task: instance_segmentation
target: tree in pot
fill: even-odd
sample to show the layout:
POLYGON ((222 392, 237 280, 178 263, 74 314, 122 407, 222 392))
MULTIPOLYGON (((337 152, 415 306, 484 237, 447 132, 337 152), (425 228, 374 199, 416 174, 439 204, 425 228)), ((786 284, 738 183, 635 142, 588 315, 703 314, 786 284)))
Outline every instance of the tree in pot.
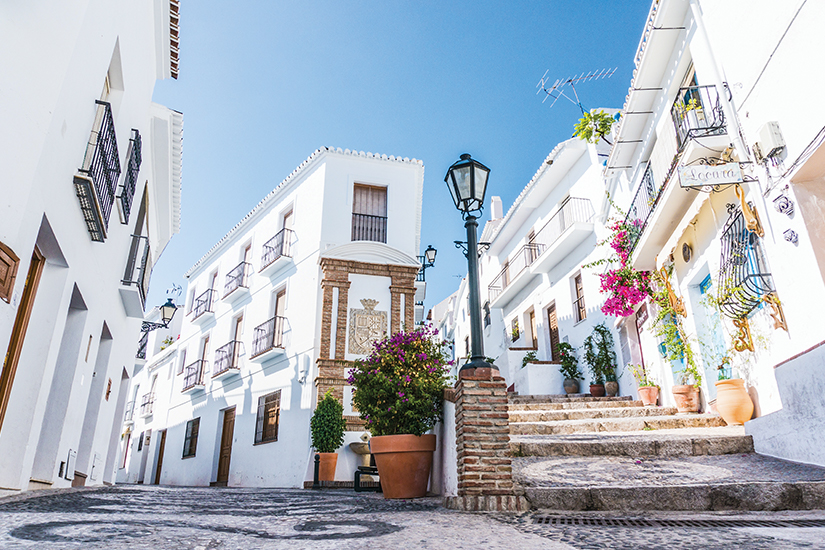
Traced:
POLYGON ((436 438, 434 434, 426 434, 443 416, 443 393, 448 383, 449 369, 452 361, 448 362, 444 350, 445 342, 435 340, 436 332, 424 327, 414 331, 397 333, 376 343, 373 351, 366 359, 355 361, 355 367, 349 371, 348 383, 353 386, 353 404, 373 436, 370 442, 370 449, 375 458, 385 498, 417 498, 426 494, 436 438))
POLYGON ((561 361, 560 372, 565 377, 564 382, 564 389, 567 394, 574 394, 579 393, 580 389, 579 381, 583 379, 583 375, 578 366, 578 359, 575 354, 575 348, 570 344, 566 342, 561 342, 558 346, 558 353, 561 361))
POLYGON ((627 368, 632 374, 636 380, 639 397, 645 406, 656 405, 658 398, 659 388, 650 374, 641 364, 628 364, 627 368))
POLYGON ((601 397, 605 395, 605 380, 612 381, 615 386, 615 396, 618 392, 618 385, 615 372, 616 366, 616 355, 614 350, 612 334, 606 325, 602 323, 593 327, 593 332, 585 338, 583 345, 584 351, 584 360, 592 374, 591 394, 595 397, 601 397))
POLYGON ((332 394, 332 390, 328 390, 318 404, 310 422, 312 446, 320 456, 319 481, 334 481, 338 455, 336 451, 343 443, 346 424, 343 414, 343 406, 332 394))

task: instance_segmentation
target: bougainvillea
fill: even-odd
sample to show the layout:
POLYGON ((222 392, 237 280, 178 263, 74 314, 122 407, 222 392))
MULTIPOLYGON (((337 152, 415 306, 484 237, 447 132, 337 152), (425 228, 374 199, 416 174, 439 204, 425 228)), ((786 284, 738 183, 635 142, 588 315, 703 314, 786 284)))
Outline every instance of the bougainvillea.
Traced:
POLYGON ((354 387, 352 401, 373 436, 403 434, 423 435, 441 420, 443 411, 443 390, 447 387, 450 368, 453 362, 448 360, 443 350, 445 343, 435 339, 437 332, 422 328, 414 331, 397 333, 375 343, 373 351, 366 359, 355 361, 355 367, 349 371, 348 383, 354 387))

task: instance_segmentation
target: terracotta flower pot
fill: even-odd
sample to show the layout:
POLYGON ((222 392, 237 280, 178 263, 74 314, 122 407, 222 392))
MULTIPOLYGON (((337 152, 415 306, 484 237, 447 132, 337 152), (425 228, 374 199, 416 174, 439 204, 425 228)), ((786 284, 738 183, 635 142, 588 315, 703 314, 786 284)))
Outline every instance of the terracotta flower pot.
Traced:
POLYGON ((658 399, 659 389, 657 386, 643 386, 638 388, 639 397, 645 406, 656 405, 658 399))
POLYGON ((566 378, 564 381, 564 389, 567 394, 575 394, 579 393, 580 389, 579 381, 576 379, 572 379, 566 378))
POLYGON ((590 384, 590 395, 593 397, 605 397, 605 388, 604 384, 590 384))
POLYGON ((401 435, 375 436, 370 439, 370 449, 375 458, 384 497, 391 499, 404 499, 422 497, 426 495, 433 458, 433 453, 436 447, 436 437, 433 433, 420 436, 403 434, 401 435))
POLYGON ((334 481, 337 463, 338 453, 316 453, 320 455, 319 474, 319 481, 334 481))
POLYGON ((674 385, 672 391, 678 412, 698 412, 700 404, 699 399, 699 390, 692 385, 674 385))
POLYGON ((610 397, 614 397, 618 395, 619 391, 619 385, 617 381, 607 381, 604 386, 606 395, 610 397))
POLYGON ((744 381, 741 379, 730 379, 716 382, 717 392, 716 409, 728 425, 740 425, 751 419, 754 409, 754 405, 750 397, 744 387, 744 381))

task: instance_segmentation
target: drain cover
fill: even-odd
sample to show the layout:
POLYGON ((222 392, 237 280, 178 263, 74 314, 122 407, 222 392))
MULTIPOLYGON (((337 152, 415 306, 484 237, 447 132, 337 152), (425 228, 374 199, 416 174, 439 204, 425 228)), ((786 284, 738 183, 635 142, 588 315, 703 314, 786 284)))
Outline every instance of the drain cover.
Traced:
POLYGON ((636 518, 605 517, 536 516, 532 524, 560 526, 597 526, 620 527, 683 527, 704 528, 767 527, 775 528, 796 527, 825 527, 825 519, 777 519, 776 520, 740 518, 686 519, 658 519, 636 518))

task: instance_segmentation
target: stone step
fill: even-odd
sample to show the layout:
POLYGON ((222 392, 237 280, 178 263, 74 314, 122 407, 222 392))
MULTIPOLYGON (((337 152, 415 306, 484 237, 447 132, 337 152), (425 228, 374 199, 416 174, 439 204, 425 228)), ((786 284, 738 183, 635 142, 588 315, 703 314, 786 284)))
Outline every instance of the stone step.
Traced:
POLYGON ((523 487, 530 503, 537 508, 571 511, 577 510, 636 512, 641 511, 718 511, 726 510, 760 511, 825 509, 825 469, 814 466, 793 463, 750 453, 733 455, 635 459, 627 457, 517 458, 513 460, 514 480, 523 487))
POLYGON ((544 435, 601 432, 628 432, 632 431, 708 427, 726 426, 726 424, 720 416, 708 414, 692 414, 688 415, 655 416, 631 418, 615 418, 570 420, 543 422, 510 422, 510 431, 511 435, 544 435))
POLYGON ((661 416, 673 415, 677 414, 677 409, 672 407, 649 407, 612 407, 563 410, 544 410, 510 411, 509 418, 511 423, 530 422, 541 422, 588 419, 619 418, 661 416))
POLYGON ((601 397, 594 397, 589 394, 572 394, 568 395, 562 394, 538 395, 523 395, 509 394, 508 399, 510 403, 530 403, 537 402, 558 403, 581 402, 594 402, 599 401, 604 402, 633 400, 631 396, 601 397))
POLYGON ((731 426, 712 428, 693 428, 670 430, 659 430, 624 433, 607 432, 569 435, 511 435, 510 444, 512 454, 517 457, 532 456, 539 457, 562 456, 622 456, 639 457, 643 456, 676 457, 750 453, 754 451, 752 436, 746 435, 742 426, 731 426))
POLYGON ((563 402, 541 402, 519 403, 509 403, 509 411, 538 410, 558 410, 581 409, 610 408, 643 407, 642 401, 626 400, 619 401, 585 401, 563 402))

